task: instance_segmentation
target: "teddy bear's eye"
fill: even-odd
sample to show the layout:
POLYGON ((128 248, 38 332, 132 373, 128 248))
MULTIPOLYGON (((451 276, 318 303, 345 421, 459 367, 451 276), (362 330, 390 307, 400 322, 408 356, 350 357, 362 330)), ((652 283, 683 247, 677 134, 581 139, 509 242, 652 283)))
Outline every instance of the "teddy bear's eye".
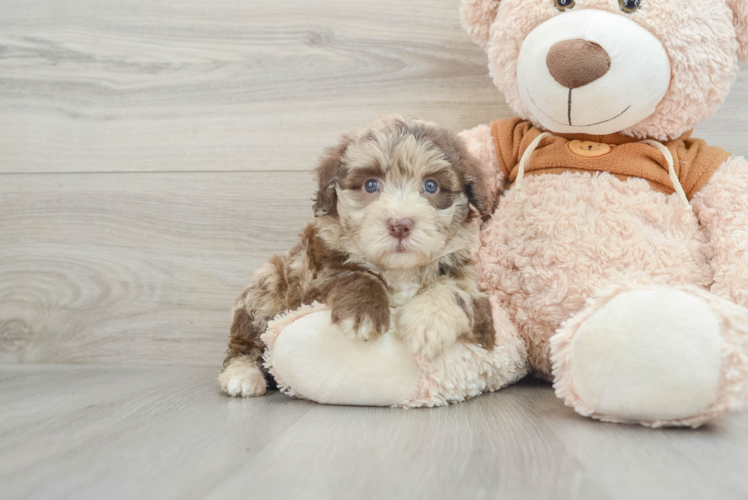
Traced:
POLYGON ((559 11, 565 11, 565 10, 573 8, 575 5, 575 0, 554 0, 555 6, 559 11))
POLYGON ((622 10, 627 13, 631 13, 635 12, 640 8, 641 4, 641 0, 619 0, 619 3, 622 10))

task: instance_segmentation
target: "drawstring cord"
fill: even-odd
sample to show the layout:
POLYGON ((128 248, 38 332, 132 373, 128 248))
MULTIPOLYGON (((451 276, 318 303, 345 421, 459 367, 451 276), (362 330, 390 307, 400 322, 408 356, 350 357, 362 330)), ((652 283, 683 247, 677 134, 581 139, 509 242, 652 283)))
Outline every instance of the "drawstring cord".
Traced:
MULTIPOLYGON (((665 145, 657 141, 651 140, 643 140, 639 142, 649 145, 660 151, 664 157, 668 166, 668 172, 675 191, 678 195, 682 202, 686 211, 684 217, 686 220, 693 214, 693 209, 689 202, 688 198, 678 178, 674 168, 674 160, 670 151, 665 145)), ((543 133, 536 137, 531 143, 525 151, 521 159, 515 181, 515 197, 520 202, 524 202, 526 198, 526 194, 523 185, 524 175, 526 167, 532 155, 544 138, 553 136, 549 133, 543 133)))
POLYGON ((688 218, 692 215, 693 209, 689 202, 688 198, 678 178, 674 168, 674 160, 670 151, 665 145, 657 141, 651 140, 642 140, 640 142, 651 146, 659 150, 663 155, 668 165, 668 173, 674 188, 683 203, 685 210, 684 219, 688 220, 688 218))
POLYGON ((547 137, 552 137, 552 134, 548 133, 543 133, 533 140, 524 153, 520 162, 517 176, 515 180, 515 196, 518 201, 523 202, 527 198, 523 187, 523 179, 526 166, 531 156, 537 148, 542 140, 547 137))

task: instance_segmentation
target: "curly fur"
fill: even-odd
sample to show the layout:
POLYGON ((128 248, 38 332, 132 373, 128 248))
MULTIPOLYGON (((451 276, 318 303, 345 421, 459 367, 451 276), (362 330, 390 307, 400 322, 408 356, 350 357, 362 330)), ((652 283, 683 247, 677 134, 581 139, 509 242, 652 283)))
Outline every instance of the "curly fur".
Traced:
POLYGON ((223 391, 235 396, 255 396, 266 392, 259 368, 264 346, 261 336, 274 316, 318 301, 330 307, 332 322, 351 338, 370 340, 393 328, 413 352, 431 359, 451 347, 458 339, 493 349, 495 333, 487 298, 480 290, 470 254, 478 237, 478 214, 487 214, 489 197, 478 161, 470 155, 457 135, 425 122, 389 116, 356 133, 344 136, 339 145, 327 150, 317 170, 319 186, 314 203, 316 218, 303 232, 300 244, 285 254, 274 257, 256 273, 253 283, 245 290, 235 306, 227 359, 219 379, 223 391), (406 218, 413 224, 407 236, 397 239, 388 228, 392 220, 406 218), (429 179, 439 184, 435 193, 426 192, 423 183, 429 179), (369 193, 364 187, 372 179, 378 188, 369 193))

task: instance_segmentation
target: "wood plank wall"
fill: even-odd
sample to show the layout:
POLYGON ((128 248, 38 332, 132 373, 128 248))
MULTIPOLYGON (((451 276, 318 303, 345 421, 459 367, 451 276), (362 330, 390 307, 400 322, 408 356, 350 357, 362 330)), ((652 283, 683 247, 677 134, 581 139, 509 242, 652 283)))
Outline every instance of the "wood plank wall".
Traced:
MULTIPOLYGON (((365 124, 378 115, 395 112, 428 119, 458 130, 512 115, 487 75, 486 56, 459 27, 458 0, 163 0, 65 0, 0 0, 0 363, 164 364, 218 366, 223 358, 231 305, 257 267, 273 254, 288 249, 311 214, 312 169, 323 148, 335 143, 340 134, 365 124)), ((748 69, 744 65, 731 95, 717 115, 699 127, 696 134, 735 153, 748 156, 748 69)))

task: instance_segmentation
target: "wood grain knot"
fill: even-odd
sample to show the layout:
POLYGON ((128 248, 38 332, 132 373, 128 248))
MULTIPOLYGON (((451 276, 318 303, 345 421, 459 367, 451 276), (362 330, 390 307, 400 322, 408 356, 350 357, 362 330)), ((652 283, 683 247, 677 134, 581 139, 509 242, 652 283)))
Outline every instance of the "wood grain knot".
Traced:
POLYGON ((16 352, 25 349, 31 342, 33 336, 29 327, 23 320, 13 319, 0 323, 0 350, 7 352, 16 352))

